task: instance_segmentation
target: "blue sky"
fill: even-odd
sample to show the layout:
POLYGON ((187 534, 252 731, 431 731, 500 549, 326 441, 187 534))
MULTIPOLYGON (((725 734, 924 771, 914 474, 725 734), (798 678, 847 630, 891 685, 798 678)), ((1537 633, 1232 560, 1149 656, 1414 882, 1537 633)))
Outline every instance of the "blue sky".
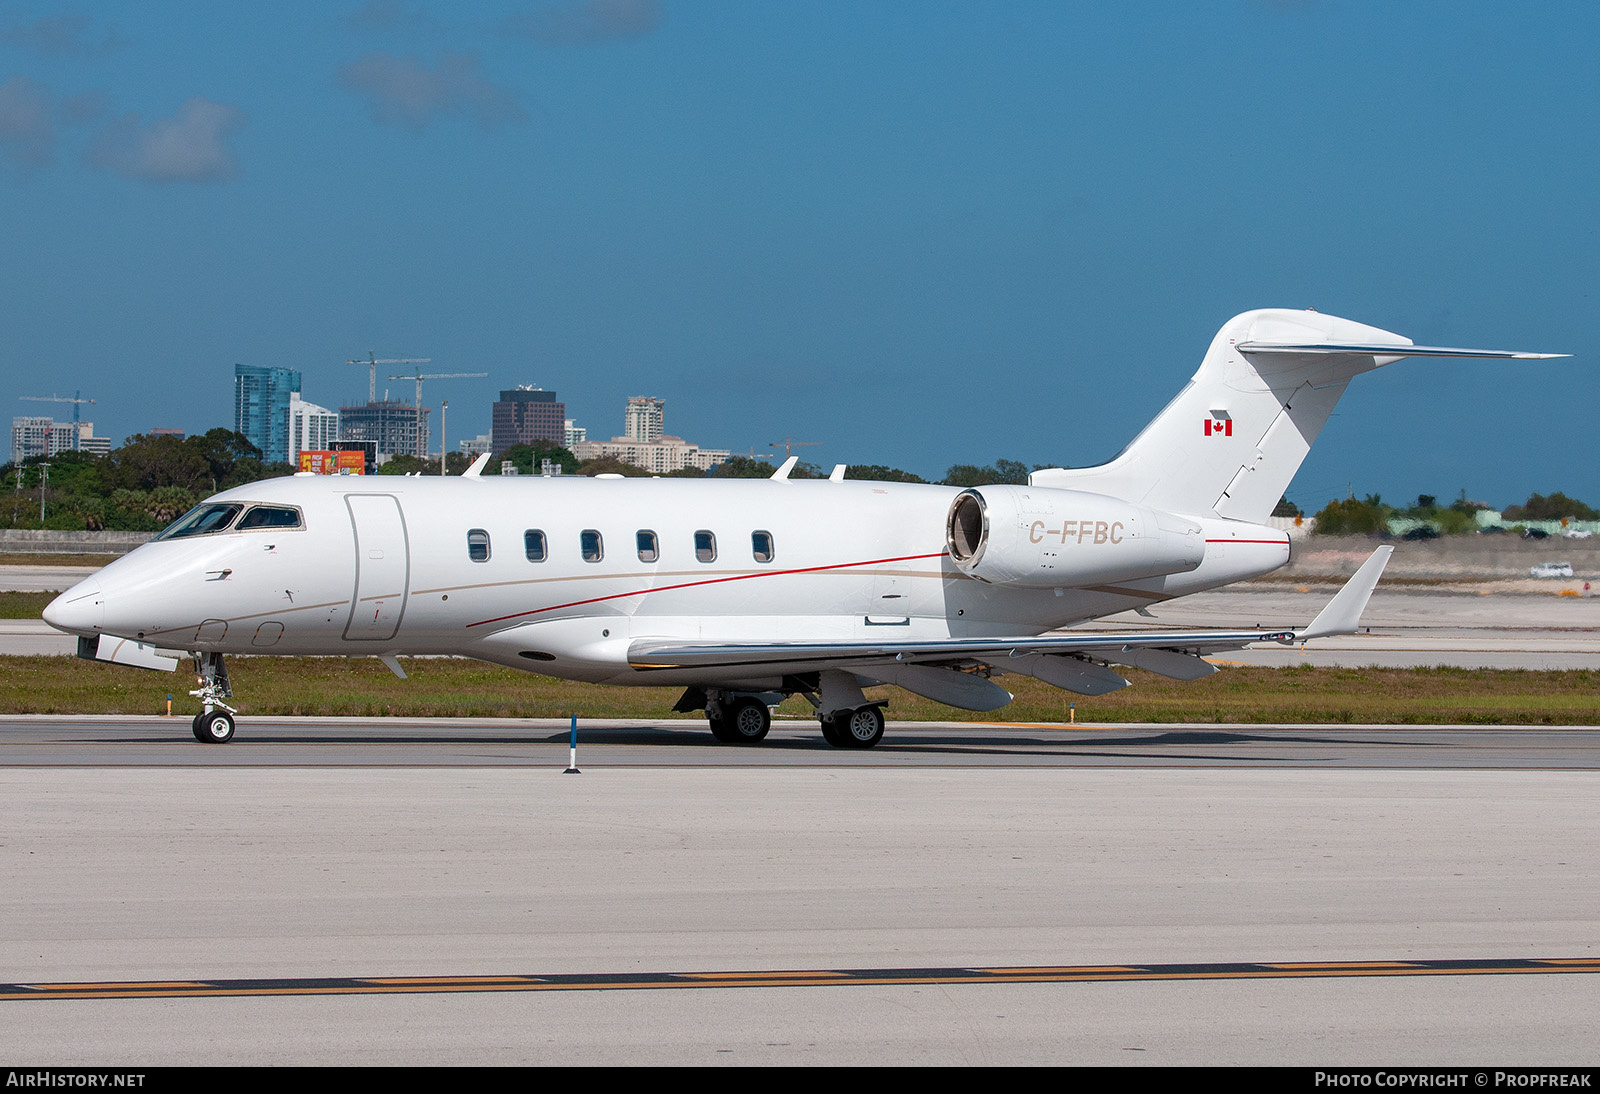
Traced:
POLYGON ((1573 352, 1574 360, 1531 364, 1413 360, 1356 380, 1289 492, 1313 509, 1350 488, 1394 501, 1461 491, 1499 506, 1558 489, 1600 505, 1600 460, 1595 459, 1597 192, 1600 187, 1600 6, 1589 3, 1103 3, 631 0, 434 4, 0 3, 0 399, 13 415, 53 409, 17 398, 83 389, 102 435, 230 424, 233 363, 300 368, 307 399, 333 406, 365 396, 366 371, 343 363, 358 354, 432 357, 431 371, 491 374, 429 384, 425 404, 448 398, 450 438, 487 431, 496 390, 525 382, 555 389, 594 437, 619 433, 627 395, 665 397, 668 430, 708 446, 763 452, 785 436, 822 443, 798 451, 812 462, 888 463, 936 478, 953 462, 1095 463, 1111 455, 1178 390, 1225 319, 1254 307, 1315 307, 1435 344, 1573 352))

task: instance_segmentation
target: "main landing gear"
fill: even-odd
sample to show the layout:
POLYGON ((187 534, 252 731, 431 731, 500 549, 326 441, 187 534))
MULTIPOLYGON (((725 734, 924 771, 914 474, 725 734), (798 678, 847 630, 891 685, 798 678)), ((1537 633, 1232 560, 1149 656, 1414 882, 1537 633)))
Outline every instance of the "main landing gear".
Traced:
POLYGON ((708 699, 707 710, 708 721, 714 737, 720 742, 737 744, 759 742, 767 736, 771 725, 770 709, 761 697, 750 696, 719 699, 708 699))
POLYGON ((864 749, 874 747, 882 738, 886 726, 881 703, 819 715, 823 736, 828 743, 836 747, 864 749))
POLYGON ((704 708, 712 735, 720 742, 730 744, 752 744, 765 739, 771 727, 770 708, 791 694, 802 694, 814 705, 824 739, 833 747, 862 749, 874 747, 883 737, 885 725, 883 709, 887 701, 868 702, 851 677, 843 695, 833 695, 835 705, 842 698, 855 705, 836 705, 827 710, 814 682, 786 677, 786 690, 762 693, 737 692, 721 689, 689 688, 674 709, 681 713, 704 708), (792 680, 793 691, 787 689, 792 680))
POLYGON ((232 697, 231 685, 221 653, 194 654, 195 670, 200 687, 190 691, 190 695, 201 700, 204 709, 192 721, 193 735, 199 742, 210 744, 224 744, 232 740, 236 728, 234 716, 238 711, 222 700, 232 697))

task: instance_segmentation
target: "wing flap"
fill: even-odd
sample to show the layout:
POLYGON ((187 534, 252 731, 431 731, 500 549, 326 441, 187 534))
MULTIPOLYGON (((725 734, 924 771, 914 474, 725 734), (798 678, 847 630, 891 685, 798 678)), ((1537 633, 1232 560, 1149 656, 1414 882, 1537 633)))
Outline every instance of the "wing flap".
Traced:
MULTIPOLYGON (((1127 682, 1093 662, 1138 666, 1177 679, 1197 679, 1216 670, 1201 658, 1211 654, 1241 649, 1258 642, 1291 643, 1354 631, 1394 548, 1380 546, 1306 628, 1126 633, 1059 633, 1031 636, 912 639, 889 641, 832 641, 757 643, 678 642, 648 639, 635 641, 628 649, 629 667, 642 672, 681 669, 760 669, 787 674, 856 667, 886 680, 899 666, 938 665, 948 668, 982 665, 1036 676, 1059 687, 1091 694, 1086 688, 1111 690, 1127 682)), ((919 674, 907 673, 907 678, 932 679, 919 674)))

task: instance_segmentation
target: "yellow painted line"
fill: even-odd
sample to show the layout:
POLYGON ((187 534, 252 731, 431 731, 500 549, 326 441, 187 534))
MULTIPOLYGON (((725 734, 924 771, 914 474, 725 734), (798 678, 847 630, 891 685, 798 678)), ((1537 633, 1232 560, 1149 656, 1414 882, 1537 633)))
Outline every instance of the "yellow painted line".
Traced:
POLYGON ((231 996, 317 996, 321 995, 690 989, 753 987, 820 987, 854 985, 1085 983, 1363 977, 1559 974, 1600 974, 1600 958, 1517 959, 1491 960, 1344 961, 1255 963, 1244 962, 1125 965, 956 967, 724 971, 618 974, 594 973, 444 977, 293 977, 199 981, 0 984, 0 1000, 177 998, 231 996))
POLYGON ((1044 966, 1034 967, 1025 966, 1021 967, 975 967, 975 971, 1001 976, 1088 974, 1099 975, 1112 974, 1116 975, 1133 973, 1139 971, 1136 967, 1126 966, 1044 966))
POLYGON ((536 978, 521 976, 483 976, 481 977, 412 977, 390 978, 361 978, 361 982, 384 986, 406 986, 452 984, 490 985, 497 984, 525 984, 536 978))
POLYGON ((776 979, 803 979, 808 980, 849 978, 849 973, 824 970, 822 971, 789 971, 719 972, 678 974, 686 979, 710 981, 738 980, 742 981, 776 979))
POLYGON ((75 990, 105 992, 148 990, 158 990, 165 992, 175 989, 190 988, 199 989, 209 987, 204 981, 144 981, 142 982, 99 982, 30 984, 20 986, 54 994, 60 992, 75 990))
POLYGON ((1294 971, 1342 969, 1409 969, 1418 967, 1414 962, 1387 962, 1375 961, 1373 962, 1306 962, 1284 963, 1267 963, 1264 967, 1294 971))

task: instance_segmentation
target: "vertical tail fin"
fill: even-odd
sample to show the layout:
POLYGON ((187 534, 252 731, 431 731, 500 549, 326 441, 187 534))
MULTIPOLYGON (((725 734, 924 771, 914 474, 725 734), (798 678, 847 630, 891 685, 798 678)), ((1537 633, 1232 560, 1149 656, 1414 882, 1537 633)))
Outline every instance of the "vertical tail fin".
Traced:
POLYGON ((1355 376, 1408 356, 1543 358, 1559 355, 1414 346, 1408 338, 1376 328, 1317 312, 1272 309, 1247 312, 1229 321, 1218 333, 1190 383, 1114 460, 1095 468, 1040 470, 1029 479, 1033 485, 1096 492, 1171 512, 1225 517, 1258 524, 1271 514, 1349 382, 1355 376))

